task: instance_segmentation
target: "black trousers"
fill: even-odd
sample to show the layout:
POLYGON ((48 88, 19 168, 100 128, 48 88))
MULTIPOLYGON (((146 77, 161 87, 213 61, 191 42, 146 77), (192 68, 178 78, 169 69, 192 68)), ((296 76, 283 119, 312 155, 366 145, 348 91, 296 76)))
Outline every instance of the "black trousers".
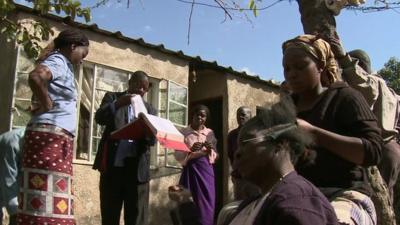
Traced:
POLYGON ((125 167, 111 167, 105 172, 101 173, 100 180, 100 201, 101 207, 102 225, 119 225, 122 206, 124 207, 124 225, 148 225, 148 219, 149 189, 149 183, 137 183, 137 165, 135 160, 130 160, 125 160, 125 167))

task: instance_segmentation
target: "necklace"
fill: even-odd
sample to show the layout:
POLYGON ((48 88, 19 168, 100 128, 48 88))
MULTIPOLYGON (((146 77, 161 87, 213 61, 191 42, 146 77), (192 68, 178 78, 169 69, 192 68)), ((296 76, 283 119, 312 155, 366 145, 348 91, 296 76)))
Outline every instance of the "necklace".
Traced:
POLYGON ((256 209, 259 204, 264 202, 266 199, 271 193, 277 185, 281 183, 284 178, 290 173, 294 170, 292 170, 287 172, 279 178, 279 180, 275 182, 269 190, 264 196, 257 199, 255 201, 252 207, 249 208, 252 210, 248 210, 246 214, 249 215, 256 209))
POLYGON ((253 224, 255 220, 261 209, 268 197, 272 192, 282 181, 287 175, 293 171, 294 170, 291 170, 280 177, 275 183, 269 190, 268 192, 261 197, 257 199, 244 208, 231 222, 230 225, 242 225, 253 224))
POLYGON ((266 194, 267 195, 269 195, 277 185, 281 183, 284 178, 290 173, 294 170, 291 170, 289 171, 284 174, 274 183, 266 194))

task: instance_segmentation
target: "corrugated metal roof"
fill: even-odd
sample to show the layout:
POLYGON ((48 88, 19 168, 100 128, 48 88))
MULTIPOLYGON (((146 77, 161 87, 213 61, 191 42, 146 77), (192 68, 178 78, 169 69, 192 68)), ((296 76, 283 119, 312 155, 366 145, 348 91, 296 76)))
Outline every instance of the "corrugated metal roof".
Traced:
MULTIPOLYGON (((273 80, 266 80, 261 78, 257 75, 250 75, 243 71, 238 71, 234 70, 231 66, 227 67, 220 65, 215 61, 208 61, 203 59, 199 56, 189 56, 185 54, 182 50, 175 51, 165 48, 163 44, 156 45, 145 42, 143 38, 136 39, 125 36, 119 31, 113 32, 109 31, 99 28, 97 24, 85 24, 74 21, 71 17, 67 16, 65 17, 61 17, 57 15, 51 14, 44 15, 40 15, 45 18, 59 22, 62 22, 68 25, 82 29, 90 30, 94 32, 113 37, 128 42, 134 43, 142 46, 148 48, 156 50, 166 54, 173 55, 177 57, 182 59, 187 60, 193 65, 200 65, 204 67, 210 68, 227 73, 245 78, 259 82, 269 85, 273 87, 279 87, 279 84, 273 80)), ((35 15, 39 15, 38 12, 31 8, 22 5, 16 4, 17 10, 35 15)))

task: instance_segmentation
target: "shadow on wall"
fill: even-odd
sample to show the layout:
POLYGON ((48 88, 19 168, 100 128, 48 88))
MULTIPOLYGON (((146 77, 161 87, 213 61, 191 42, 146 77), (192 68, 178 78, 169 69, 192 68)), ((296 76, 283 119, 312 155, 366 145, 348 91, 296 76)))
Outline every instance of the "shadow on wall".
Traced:
POLYGON ((100 208, 99 193, 99 173, 91 168, 91 165, 82 165, 74 164, 74 176, 73 180, 74 198, 74 213, 77 224, 88 225, 97 225, 101 224, 100 208))
POLYGON ((172 225, 172 221, 170 215, 170 211, 176 206, 174 202, 168 198, 168 187, 172 185, 176 185, 178 182, 180 177, 180 173, 170 176, 156 179, 152 179, 150 185, 150 194, 149 217, 149 225, 160 225, 158 224, 167 225, 172 225))

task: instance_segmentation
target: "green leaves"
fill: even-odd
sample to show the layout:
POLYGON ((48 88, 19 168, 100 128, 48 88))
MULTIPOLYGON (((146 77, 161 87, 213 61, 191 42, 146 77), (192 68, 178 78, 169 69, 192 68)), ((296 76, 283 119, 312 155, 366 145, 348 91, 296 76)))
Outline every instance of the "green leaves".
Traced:
MULTIPOLYGON (((7 41, 14 41, 19 45, 23 46, 24 50, 30 58, 37 58, 42 49, 40 45, 41 41, 47 41, 54 33, 45 21, 32 21, 16 22, 10 19, 9 17, 14 11, 16 7, 12 0, 0 0, 0 34, 5 37, 7 41)), ((83 8, 80 1, 74 0, 24 0, 27 2, 33 4, 33 8, 42 15, 52 12, 59 14, 64 14, 74 19, 77 17, 81 17, 88 23, 91 19, 90 8, 83 8)))
POLYGON ((258 16, 258 12, 256 2, 255 4, 255 0, 249 0, 248 8, 253 11, 253 15, 256 17, 258 16))
POLYGON ((397 94, 400 94, 400 62, 397 58, 393 57, 391 57, 384 65, 382 69, 378 71, 378 74, 386 81, 388 86, 392 88, 397 94))
POLYGON ((255 4, 254 0, 250 0, 249 3, 249 7, 248 5, 249 9, 253 9, 255 4))

